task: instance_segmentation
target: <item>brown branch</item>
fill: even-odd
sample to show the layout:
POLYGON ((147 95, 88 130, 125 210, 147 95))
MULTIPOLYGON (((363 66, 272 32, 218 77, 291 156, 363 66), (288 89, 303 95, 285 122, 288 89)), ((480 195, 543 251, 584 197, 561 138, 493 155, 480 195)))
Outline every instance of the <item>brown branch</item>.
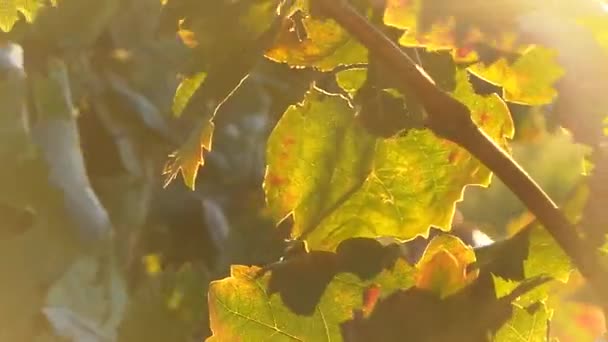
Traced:
POLYGON ((429 76, 420 68, 393 42, 344 0, 310 0, 317 12, 336 21, 365 46, 391 70, 399 81, 402 89, 410 92, 421 102, 427 112, 426 126, 438 136, 452 141, 469 151, 501 179, 504 183, 526 206, 535 216, 572 260, 574 264, 593 287, 604 308, 608 307, 608 284, 604 270, 595 254, 595 250, 589 248, 579 236, 576 229, 554 203, 517 163, 478 128, 471 119, 471 113, 466 106, 437 87, 429 76))

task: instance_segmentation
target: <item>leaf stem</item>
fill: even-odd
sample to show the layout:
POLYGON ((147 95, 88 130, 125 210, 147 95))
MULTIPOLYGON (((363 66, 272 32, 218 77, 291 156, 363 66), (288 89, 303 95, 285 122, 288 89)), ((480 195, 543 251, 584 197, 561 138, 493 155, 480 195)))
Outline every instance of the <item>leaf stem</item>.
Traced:
POLYGON ((608 308, 608 283, 605 272, 594 252, 579 236, 576 229, 554 203, 517 163, 477 127, 472 120, 469 109, 463 104, 438 88, 430 77, 406 54, 399 47, 344 0, 310 0, 319 13, 336 21, 375 55, 383 61, 389 69, 395 73, 402 87, 412 93, 423 105, 427 113, 426 126, 438 136, 452 141, 469 151, 501 179, 504 183, 526 206, 535 216, 572 260, 574 264, 593 287, 604 308, 608 308))

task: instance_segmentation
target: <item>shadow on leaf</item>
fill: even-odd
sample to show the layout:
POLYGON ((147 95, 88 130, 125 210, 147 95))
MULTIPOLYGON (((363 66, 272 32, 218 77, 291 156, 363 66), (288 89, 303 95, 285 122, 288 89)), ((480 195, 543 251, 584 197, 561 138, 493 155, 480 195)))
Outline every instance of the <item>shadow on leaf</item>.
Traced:
POLYGON ((338 247, 336 252, 315 251, 309 252, 304 248, 298 253, 293 254, 281 261, 271 265, 262 270, 259 276, 271 270, 268 288, 269 295, 279 293, 285 305, 296 314, 303 315, 312 315, 327 286, 338 273, 346 272, 355 274, 362 280, 369 280, 384 270, 393 267, 399 255, 399 250, 397 245, 384 246, 374 239, 362 238, 353 238, 342 242, 338 247))

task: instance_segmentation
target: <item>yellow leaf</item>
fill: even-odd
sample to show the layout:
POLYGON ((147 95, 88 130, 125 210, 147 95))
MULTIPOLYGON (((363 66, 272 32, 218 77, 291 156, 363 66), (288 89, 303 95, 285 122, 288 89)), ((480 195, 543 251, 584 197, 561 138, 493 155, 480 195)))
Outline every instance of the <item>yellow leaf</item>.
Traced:
POLYGON ((467 273, 467 266, 476 260, 473 250, 456 237, 449 235, 440 235, 431 241, 417 265, 418 272, 416 276, 416 286, 420 288, 430 290, 444 297, 451 295, 470 283, 477 277, 478 271, 467 273))

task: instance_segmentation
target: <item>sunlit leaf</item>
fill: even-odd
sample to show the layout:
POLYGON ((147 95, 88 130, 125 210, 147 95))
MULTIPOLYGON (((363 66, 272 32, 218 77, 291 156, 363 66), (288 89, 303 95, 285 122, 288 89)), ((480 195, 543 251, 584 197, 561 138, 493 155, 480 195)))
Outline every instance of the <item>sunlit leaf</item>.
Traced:
POLYGON ((489 66, 478 64, 470 68, 473 72, 492 83, 503 86, 503 95, 505 100, 513 102, 531 105, 541 105, 551 103, 557 94, 557 92, 554 87, 555 82, 563 76, 564 72, 556 60, 556 52, 551 50, 539 47, 535 47, 528 50, 511 65, 503 58, 489 66))
POLYGON ((166 176, 165 185, 167 185, 181 173, 185 183, 190 189, 194 189, 197 174, 200 166, 204 165, 204 150, 211 151, 212 140, 214 125, 211 121, 202 121, 200 129, 196 128, 194 132, 199 132, 199 134, 192 134, 186 142, 175 152, 169 157, 171 158, 166 164, 163 172, 166 176))
POLYGON ((416 265, 418 272, 416 275, 416 286, 423 289, 429 289, 436 293, 441 297, 445 297, 456 292, 474 280, 477 274, 476 272, 468 273, 467 268, 471 263, 475 262, 475 254, 472 249, 455 236, 447 235, 440 235, 432 240, 425 251, 421 259, 416 265))
POLYGON ((363 128, 358 126, 354 120, 354 113, 345 99, 338 96, 330 96, 313 89, 307 95, 304 104, 290 107, 275 128, 270 138, 267 153, 268 168, 265 177, 264 185, 267 199, 272 215, 278 222, 293 211, 296 219, 293 233, 296 237, 316 226, 323 215, 341 202, 349 198, 350 193, 357 190, 368 174, 375 143, 375 139, 364 132, 363 128))
POLYGON ((339 85, 346 91, 352 95, 358 91, 365 82, 367 77, 367 69, 350 69, 336 73, 336 79, 339 85))
MULTIPOLYGON (((19 12, 22 13, 25 18, 28 22, 32 22, 35 18, 37 11, 44 5, 45 1, 39 0, 2 0, 0 3, 0 30, 7 32, 11 31, 14 25, 19 19, 19 12)), ((55 5, 57 1, 54 0, 50 2, 55 5)))
POLYGON ((363 63, 367 61, 367 50, 361 45, 350 37, 350 35, 335 22, 330 20, 324 21, 307 17, 299 18, 300 22, 286 20, 275 45, 266 52, 266 56, 272 60, 279 62, 287 63, 292 66, 304 67, 303 66, 315 67, 321 70, 330 70, 341 64, 363 63), (294 30, 293 25, 301 26, 304 32, 299 33, 294 30))
POLYGON ((557 244, 551 236, 546 230, 539 226, 534 228, 531 232, 530 239, 529 254, 528 258, 524 263, 525 276, 528 278, 540 275, 547 275, 563 282, 567 281, 572 270, 572 266, 569 258, 561 248, 557 244))
POLYGON ((514 341, 529 342, 540 342, 547 341, 548 320, 550 315, 545 307, 540 304, 532 314, 525 309, 515 306, 513 310, 513 317, 495 334, 493 341, 502 342, 510 342, 514 341))
POLYGON ((145 255, 142 259, 142 262, 145 268, 147 274, 151 276, 155 276, 159 274, 162 270, 162 261, 159 255, 157 254, 147 254, 149 255, 145 255))
POLYGON ((183 79, 177 89, 174 97, 172 110, 175 116, 179 117, 185 108, 188 102, 192 96, 199 87, 204 81, 207 74, 204 72, 200 72, 193 76, 183 79))
POLYGON ((469 1, 465 3, 455 2, 448 0, 388 0, 384 21, 388 25, 406 30, 399 43, 406 46, 423 45, 430 49, 457 47, 472 47, 476 43, 484 40, 499 43, 509 36, 510 32, 514 27, 513 23, 518 14, 522 12, 530 6, 519 0, 498 1, 490 2, 479 0, 469 1))
MULTIPOLYGON (((430 224, 447 230, 451 222, 455 202, 460 200, 463 188, 469 184, 488 185, 490 172, 465 151, 452 143, 439 139, 427 130, 412 130, 403 137, 383 140, 371 137, 354 120, 354 112, 346 100, 338 96, 329 96, 312 89, 302 104, 288 109, 271 135, 267 153, 268 168, 265 179, 265 189, 269 207, 277 222, 292 212, 296 221, 291 234, 295 237, 305 235, 311 249, 333 249, 343 240, 353 237, 367 237, 388 236, 405 239, 427 234, 430 224)), ((459 73, 455 96, 471 108, 475 121, 502 146, 513 133, 513 126, 506 106, 497 96, 483 97, 475 94, 464 73, 459 73)))
POLYGON ((212 283, 208 294, 211 326, 213 334, 209 341, 228 341, 233 340, 256 341, 260 340, 269 341, 297 340, 314 341, 328 341, 341 340, 340 323, 350 318, 353 310, 359 308, 364 304, 362 290, 370 284, 378 284, 383 294, 388 294, 397 289, 411 286, 411 268, 403 262, 398 262, 393 271, 384 271, 371 281, 360 281, 356 275, 345 273, 339 274, 328 286, 312 316, 299 316, 290 311, 282 302, 278 295, 269 295, 266 289, 270 275, 256 278, 260 269, 256 267, 232 266, 231 277, 212 283))

